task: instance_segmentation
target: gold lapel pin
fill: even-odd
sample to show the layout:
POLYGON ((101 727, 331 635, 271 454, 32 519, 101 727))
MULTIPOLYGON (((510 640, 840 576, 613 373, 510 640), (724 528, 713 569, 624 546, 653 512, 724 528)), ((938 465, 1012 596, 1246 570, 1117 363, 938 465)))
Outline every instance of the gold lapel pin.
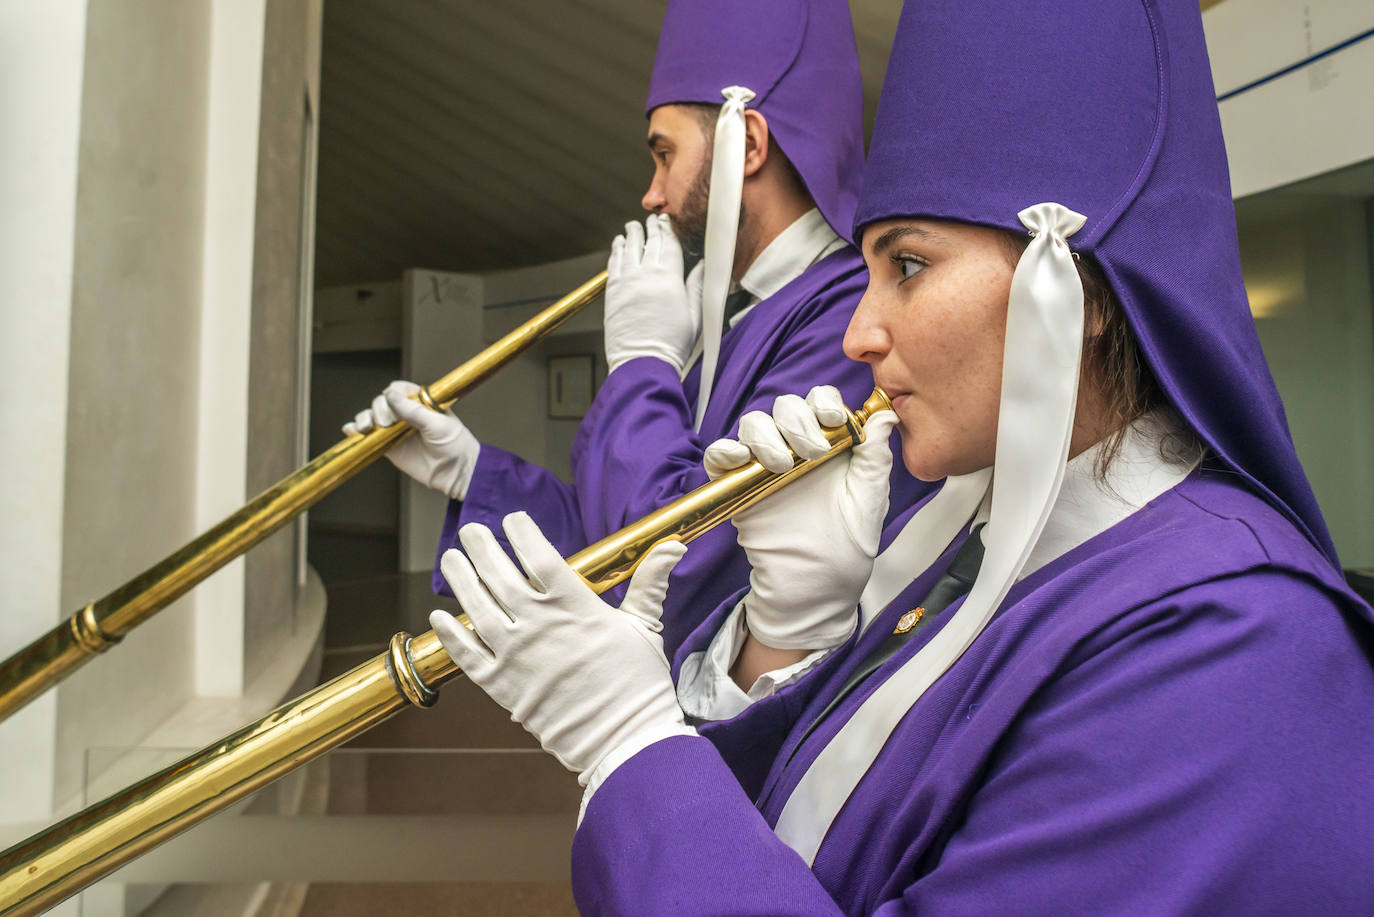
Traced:
POLYGON ((927 610, 923 607, 919 606, 918 607, 906 613, 899 619, 893 632, 894 635, 908 632, 919 622, 927 610))

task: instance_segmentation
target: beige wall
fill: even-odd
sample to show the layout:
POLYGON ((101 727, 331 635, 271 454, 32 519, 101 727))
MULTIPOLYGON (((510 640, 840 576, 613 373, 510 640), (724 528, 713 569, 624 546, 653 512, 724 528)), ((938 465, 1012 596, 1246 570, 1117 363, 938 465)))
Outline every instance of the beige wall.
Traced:
MULTIPOLYGON (((199 295, 210 0, 154 4, 132 0, 90 0, 88 11, 76 212, 62 565, 62 605, 71 610, 110 590, 193 536, 196 412, 199 295)), ((86 747, 132 744, 193 692, 189 659, 193 623, 183 607, 174 607, 59 687, 56 799, 79 791, 86 747)))
MULTIPOLYGON (((297 410, 298 374, 308 372, 308 365, 299 365, 302 323, 301 282, 302 200, 305 150, 306 95, 317 120, 318 96, 314 86, 319 62, 311 50, 319 44, 319 5, 291 0, 268 0, 264 37, 252 301, 247 492, 255 495, 289 474, 299 464, 298 443, 302 433, 297 410)), ((246 679, 251 680, 269 659, 277 638, 291 629, 295 595, 295 529, 288 526, 247 555, 244 635, 246 679)))

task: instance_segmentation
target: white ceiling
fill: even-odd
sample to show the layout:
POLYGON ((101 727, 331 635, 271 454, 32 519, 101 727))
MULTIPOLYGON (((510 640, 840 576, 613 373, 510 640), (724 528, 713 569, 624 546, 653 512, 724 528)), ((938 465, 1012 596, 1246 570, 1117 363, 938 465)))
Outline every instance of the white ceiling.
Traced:
MULTIPOLYGON (((324 11, 320 126, 316 286, 392 280, 407 266, 460 271, 516 267, 603 249, 625 221, 640 215, 639 201, 650 175, 642 108, 665 0, 327 0, 324 11)), ((899 11, 898 0, 851 0, 870 120, 899 11)))

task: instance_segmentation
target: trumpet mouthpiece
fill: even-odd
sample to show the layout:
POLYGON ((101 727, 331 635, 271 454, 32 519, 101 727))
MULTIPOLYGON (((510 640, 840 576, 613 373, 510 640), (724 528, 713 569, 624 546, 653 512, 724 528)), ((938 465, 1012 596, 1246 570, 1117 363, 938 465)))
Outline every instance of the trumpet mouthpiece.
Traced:
POLYGON ((880 387, 875 387, 872 393, 854 413, 860 425, 864 424, 873 414, 886 410, 893 410, 892 402, 884 390, 880 387))

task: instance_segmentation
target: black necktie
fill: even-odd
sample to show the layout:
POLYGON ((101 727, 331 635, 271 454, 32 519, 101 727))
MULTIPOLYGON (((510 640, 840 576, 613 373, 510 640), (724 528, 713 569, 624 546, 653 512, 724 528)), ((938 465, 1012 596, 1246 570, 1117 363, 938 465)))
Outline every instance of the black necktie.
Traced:
POLYGON ((754 296, 747 290, 743 288, 727 295, 724 302, 722 328, 722 334, 729 330, 731 319, 740 312, 749 306, 753 302, 754 296))
POLYGON ((902 615, 893 631, 871 651, 860 666, 850 675, 837 695, 806 729, 802 741, 822 722, 857 685, 894 655, 910 640, 954 602, 969 592, 978 573, 984 556, 984 547, 981 535, 984 524, 979 523, 956 552, 948 568, 938 579, 918 606, 902 615))

